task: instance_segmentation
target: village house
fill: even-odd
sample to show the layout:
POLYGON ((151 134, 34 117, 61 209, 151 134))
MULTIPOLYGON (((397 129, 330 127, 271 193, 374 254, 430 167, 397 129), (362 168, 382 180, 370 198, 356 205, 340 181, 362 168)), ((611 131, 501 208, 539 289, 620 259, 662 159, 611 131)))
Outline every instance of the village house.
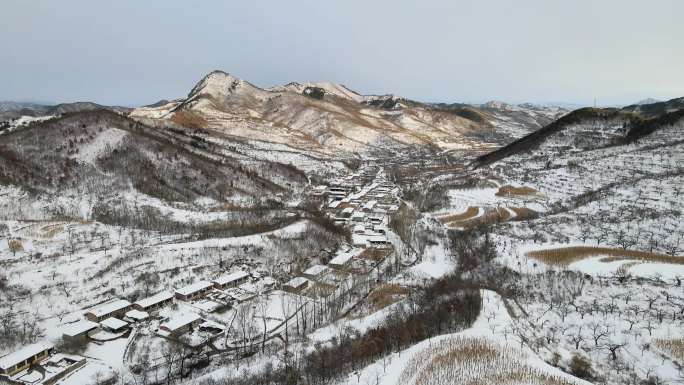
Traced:
POLYGON ((283 290, 293 293, 298 293, 305 289, 309 284, 309 280, 304 277, 297 277, 292 279, 283 285, 283 290))
POLYGON ((100 327, 98 323, 87 320, 81 320, 63 329, 63 333, 62 337, 65 342, 75 343, 79 342, 83 342, 87 340, 88 336, 92 333, 100 330, 100 327))
POLYGON ((354 208, 352 207, 346 207, 348 208, 344 208, 340 213, 340 217, 343 218, 350 218, 352 215, 354 211, 354 208))
POLYGON ((317 196, 324 195, 327 189, 327 186, 323 185, 320 185, 313 188, 313 195, 317 196))
POLYGON ((202 323, 203 321, 199 315, 192 313, 173 318, 159 327, 160 335, 165 336, 177 337, 182 335, 190 331, 195 327, 202 323))
POLYGON ((371 224, 376 225, 382 224, 384 219, 382 215, 376 215, 369 216, 369 219, 371 223, 371 224))
POLYGON ((250 276, 248 272, 242 271, 238 271, 222 276, 216 279, 212 282, 215 288, 221 290, 228 288, 236 287, 248 281, 250 276))
POLYGON ((265 276, 261 282, 262 287, 264 291, 269 291, 275 288, 277 284, 277 282, 273 277, 267 276, 266 278, 265 276))
POLYGON ((127 311, 129 311, 132 307, 131 303, 122 299, 120 299, 115 301, 104 304, 86 313, 85 312, 85 317, 89 320, 93 322, 99 322, 105 319, 112 317, 123 317, 127 311))
POLYGON ((365 214, 359 210, 352 215, 350 220, 353 222, 361 223, 365 221, 365 214))
POLYGON ((128 327, 128 323, 118 318, 110 317, 100 322, 100 326, 106 331, 113 333, 119 333, 124 331, 128 327))
POLYGON ((1 357, 0 358, 0 374, 11 376, 23 370, 48 358, 54 351, 54 345, 47 343, 36 343, 24 347, 19 350, 1 357))
POLYGON ((385 236, 381 235, 373 235, 368 237, 368 243, 373 246, 378 247, 386 247, 390 245, 390 243, 385 236))
POLYGON ((133 308, 137 310, 145 312, 150 313, 162 307, 170 304, 173 302, 174 294, 168 291, 164 291, 144 299, 138 301, 133 304, 133 308))
POLYGON ((362 209, 362 211, 367 212, 372 212, 373 209, 377 203, 374 199, 363 204, 362 209))
POLYGON ((175 291, 175 297, 180 300, 185 301, 189 301, 203 297, 207 294, 212 290, 214 286, 211 282, 205 281, 200 281, 190 285, 180 288, 175 291))
POLYGON ((315 280, 325 274, 329 269, 327 266, 321 265, 313 265, 303 272, 303 276, 309 279, 315 280))
POLYGON ((234 288, 227 291, 228 296, 235 302, 239 304, 250 300, 256 297, 256 293, 239 288, 234 288))
POLYGON ((347 267, 352 259, 356 254, 351 251, 341 252, 331 260, 328 262, 328 266, 334 269, 341 269, 347 267))
POLYGON ((146 320, 150 317, 149 313, 135 309, 132 309, 125 314, 124 321, 131 323, 140 322, 146 320))
POLYGON ((355 247, 364 248, 368 246, 368 241, 367 243, 368 237, 364 234, 352 234, 352 245, 355 247))

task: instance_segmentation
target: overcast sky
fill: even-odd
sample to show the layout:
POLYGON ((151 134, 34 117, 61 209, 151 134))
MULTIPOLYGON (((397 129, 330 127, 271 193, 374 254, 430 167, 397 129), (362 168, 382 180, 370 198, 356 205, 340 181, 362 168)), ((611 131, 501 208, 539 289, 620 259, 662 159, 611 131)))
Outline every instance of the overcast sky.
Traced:
POLYGON ((495 99, 513 102, 559 102, 613 104, 627 103, 650 97, 662 99, 684 96, 684 1, 678 0, 471 0, 362 0, 184 1, 121 0, 111 1, 75 0, 2 0, 0 7, 0 100, 36 101, 53 103, 88 100, 106 104, 137 105, 181 97, 208 71, 220 69, 264 87, 295 81, 336 81, 363 93, 393 93, 421 101, 482 102, 495 99))

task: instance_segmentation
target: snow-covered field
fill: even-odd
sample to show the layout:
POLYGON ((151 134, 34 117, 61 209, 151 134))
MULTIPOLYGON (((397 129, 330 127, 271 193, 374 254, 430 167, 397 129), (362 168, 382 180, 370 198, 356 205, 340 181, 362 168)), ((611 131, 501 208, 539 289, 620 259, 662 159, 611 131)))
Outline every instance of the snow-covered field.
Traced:
POLYGON ((529 347, 520 344, 509 334, 514 325, 500 296, 490 291, 483 291, 483 308, 480 315, 472 327, 463 332, 430 338, 402 351, 390 355, 349 376, 345 384, 374 384, 383 385, 464 383, 503 384, 525 383, 532 384, 587 384, 542 361, 529 347), (517 379, 517 374, 525 371, 529 371, 523 379, 517 379), (491 351, 481 350, 482 344, 486 345, 491 351))

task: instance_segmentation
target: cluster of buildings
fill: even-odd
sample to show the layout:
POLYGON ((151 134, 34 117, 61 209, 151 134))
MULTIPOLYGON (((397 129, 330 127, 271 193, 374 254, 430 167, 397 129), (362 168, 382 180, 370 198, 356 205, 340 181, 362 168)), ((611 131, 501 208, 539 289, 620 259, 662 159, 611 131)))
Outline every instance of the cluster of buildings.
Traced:
POLYGON ((21 349, 0 358, 0 383, 4 383, 20 385, 33 384, 52 385, 69 374, 85 365, 86 361, 85 357, 59 353, 55 354, 55 349, 54 345, 42 342, 25 346, 21 349))
POLYGON ((352 246, 338 250, 326 264, 314 264, 283 285, 283 290, 295 293, 304 293, 316 296, 327 295, 335 291, 350 273, 366 273, 384 261, 394 251, 387 237, 390 215, 398 211, 400 206, 399 189, 389 182, 383 172, 368 168, 327 185, 316 186, 313 190, 313 195, 323 198, 327 214, 338 224, 348 227, 352 235, 352 246))
MULTIPOLYGON (((246 271, 239 270, 218 277, 210 281, 201 281, 170 291, 163 291, 132 303, 124 299, 115 299, 92 308, 84 313, 83 318, 66 326, 62 331, 62 338, 65 344, 84 344, 90 341, 104 342, 128 337, 133 324, 152 319, 159 320, 157 335, 171 339, 179 339, 183 336, 190 337, 182 339, 192 346, 198 346, 223 333, 224 326, 201 317, 197 312, 175 310, 178 306, 170 306, 178 302, 186 302, 199 312, 212 312, 222 307, 244 302, 266 291, 274 289, 277 283, 275 279, 246 271), (162 308, 169 316, 159 316, 162 308)), ((22 348, 0 358, 0 383, 50 385, 70 372, 86 364, 86 357, 58 353, 54 345, 46 343, 36 343, 22 348)))
POLYGON ((369 169, 360 171, 341 180, 336 181, 329 186, 319 186, 315 188, 314 194, 324 196, 328 213, 338 224, 349 226, 352 233, 352 242, 354 247, 388 247, 387 230, 390 215, 398 211, 400 207, 399 189, 388 181, 384 173, 380 172, 373 174, 374 170, 369 169))
MULTIPOLYGON (((238 270, 211 280, 201 280, 171 291, 164 291, 132 303, 124 299, 116 299, 95 307, 84 313, 84 318, 65 327, 62 332, 63 342, 68 343, 86 343, 91 340, 103 342, 127 337, 131 330, 131 325, 151 319, 158 320, 157 336, 173 339, 194 340, 193 347, 201 344, 204 338, 210 338, 224 333, 224 326, 201 317, 197 312, 176 310, 177 306, 169 306, 175 303, 182 302, 189 304, 200 313, 208 313, 248 301, 260 294, 274 289, 279 283, 271 277, 263 277, 257 272, 238 270), (160 309, 165 309, 163 318, 159 315, 160 309)), ((324 198, 327 213, 337 223, 348 227, 352 234, 352 245, 340 249, 325 263, 314 264, 281 286, 284 291, 316 297, 327 296, 335 292, 348 277, 350 273, 366 273, 384 261, 393 251, 387 236, 390 215, 400 209, 399 190, 387 180, 384 174, 368 168, 363 170, 330 184, 314 188, 313 194, 324 198)), ((84 365, 86 358, 58 353, 52 344, 37 343, 23 348, 0 358, 0 377, 14 384, 35 384, 50 385, 72 371, 84 365)))

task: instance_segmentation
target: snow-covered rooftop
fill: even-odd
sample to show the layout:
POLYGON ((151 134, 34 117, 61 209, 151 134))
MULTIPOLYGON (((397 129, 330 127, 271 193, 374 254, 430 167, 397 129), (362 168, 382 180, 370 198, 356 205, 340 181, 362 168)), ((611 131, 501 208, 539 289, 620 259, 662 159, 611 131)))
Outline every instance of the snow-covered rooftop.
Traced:
POLYGON ((305 272, 304 270, 304 274, 312 276, 317 276, 329 269, 327 266, 321 265, 315 265, 308 268, 305 272))
POLYGON ((28 345, 19 350, 1 357, 0 358, 0 366, 3 370, 7 370, 15 365, 36 355, 46 350, 50 349, 54 347, 53 345, 48 343, 41 342, 29 345, 28 345))
POLYGON ((149 314, 147 312, 136 310, 135 309, 128 312, 127 312, 125 316, 134 320, 140 321, 149 318, 149 314))
POLYGON ((193 284, 180 288, 176 290, 176 293, 183 295, 189 295, 208 288, 212 287, 212 283, 207 281, 200 281, 193 284))
POLYGON ((74 337, 81 334, 99 327, 98 323, 87 320, 81 320, 73 324, 69 325, 63 329, 63 334, 70 337, 74 337))
POLYGON ((131 305, 129 301, 121 299, 102 305, 89 311, 89 312, 93 314, 97 317, 101 317, 108 314, 121 310, 131 305))
POLYGON ((219 285, 223 285, 231 283, 239 280, 249 276, 249 273, 248 273, 244 271, 237 271, 220 277, 214 280, 213 282, 219 285))
POLYGON ((329 265, 343 265, 350 261, 354 256, 358 254, 352 251, 347 251, 349 252, 344 252, 340 253, 335 257, 331 260, 329 261, 329 265))
POLYGON ((135 303, 143 308, 146 308, 157 304, 173 298, 173 293, 167 291, 164 291, 149 297, 138 301, 135 303))
POLYGON ((201 317, 194 313, 188 313, 183 315, 173 318, 160 326, 165 328, 170 331, 174 331, 182 328, 196 321, 201 319, 201 317))
POLYGON ((128 323, 124 321, 114 317, 110 317, 100 322, 100 325, 104 327, 109 329, 116 330, 120 329, 128 325, 128 323))
POLYGON ((308 283, 309 281, 307 278, 303 277, 295 277, 286 283, 286 285, 295 288, 299 288, 308 283))

